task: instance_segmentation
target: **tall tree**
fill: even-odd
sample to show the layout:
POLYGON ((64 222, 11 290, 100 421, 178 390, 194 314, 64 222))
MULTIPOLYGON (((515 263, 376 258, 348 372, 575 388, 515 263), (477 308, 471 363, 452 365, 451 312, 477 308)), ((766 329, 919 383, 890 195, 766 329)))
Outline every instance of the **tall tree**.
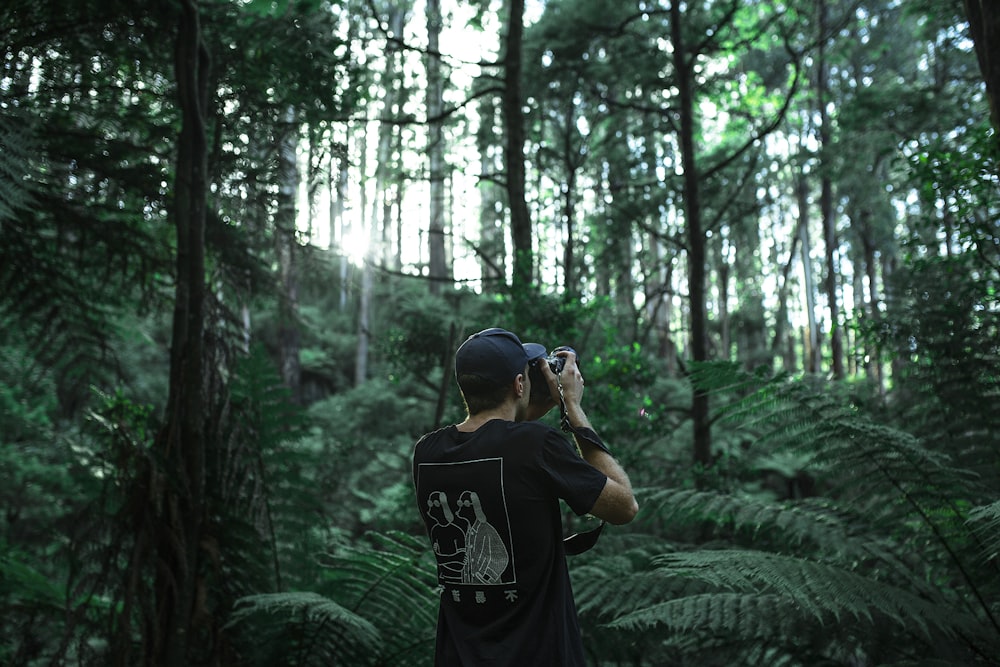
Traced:
POLYGON ((826 0, 817 3, 819 40, 816 81, 816 96, 819 121, 818 128, 820 153, 822 164, 819 175, 821 185, 820 200, 820 214, 823 230, 825 257, 825 271, 824 286, 830 321, 830 338, 831 372, 836 379, 843 379, 845 375, 844 366, 843 337, 841 325, 841 292, 839 282, 839 245, 835 213, 832 176, 830 172, 831 157, 830 150, 832 143, 831 122, 828 109, 829 67, 827 59, 829 19, 826 0))
POLYGON ((452 277, 448 267, 445 240, 445 171, 443 133, 444 118, 443 99, 443 89, 444 85, 439 47, 439 41, 442 25, 440 0, 426 0, 426 18, 428 37, 428 47, 426 57, 427 82, 426 103, 428 122, 428 141, 427 146, 428 174, 430 189, 428 238, 430 291, 435 294, 440 293, 442 288, 452 277))
POLYGON ((169 393, 164 424, 156 445, 164 467, 154 474, 159 526, 156 535, 155 627, 143 662, 164 667, 181 667, 190 663, 192 645, 200 633, 193 623, 199 612, 199 573, 204 557, 202 535, 205 518, 205 491, 206 399, 204 389, 205 241, 208 148, 205 123, 212 113, 208 105, 210 76, 208 52, 202 37, 200 10, 197 0, 185 0, 180 3, 180 16, 175 45, 177 91, 182 123, 178 144, 173 215, 176 232, 176 281, 171 344, 169 393))
POLYGON ((297 400, 300 396, 301 388, 300 333, 298 303, 298 279, 297 258, 299 245, 297 235, 297 198, 299 183, 299 171, 297 162, 298 132, 299 125, 295 109, 289 106, 281 112, 278 140, 278 186, 277 209, 274 216, 275 243, 279 269, 278 313, 279 366, 283 380, 297 400))
POLYGON ((533 239, 531 219, 526 197, 525 157, 524 153, 525 139, 522 87, 522 57, 524 0, 510 0, 508 4, 508 17, 506 23, 506 33, 503 43, 503 76, 502 111, 505 133, 505 180, 510 219, 510 225, 513 248, 513 285, 515 294, 519 294, 532 285, 533 277, 533 239))
POLYGON ((964 6, 979 65, 985 84, 993 126, 997 130, 998 144, 1000 144, 1000 7, 988 0, 964 0, 964 6))
MULTIPOLYGON (((364 213, 368 216, 368 245, 362 273, 362 282, 359 297, 358 341, 355 358, 355 385, 361 385, 367 379, 370 346, 373 334, 371 328, 371 312, 374 287, 374 273, 378 264, 385 262, 385 248, 382 239, 392 224, 391 216, 393 200, 393 167, 392 156, 399 128, 396 118, 402 98, 401 63, 403 29, 406 23, 412 4, 410 0, 392 1, 388 5, 387 33, 389 40, 386 50, 381 84, 384 89, 375 168, 374 198, 371 203, 371 210, 364 213)), ((362 181, 367 178, 362 171, 362 181)))
MULTIPOLYGON (((695 150, 695 138, 697 131, 695 123, 695 53, 688 50, 680 2, 670 2, 670 22, 675 84, 678 90, 679 140, 683 175, 683 204, 687 255, 691 358, 695 363, 709 359, 706 302, 706 239, 702 225, 699 186, 700 177, 695 150)), ((693 394, 691 409, 693 429, 693 457, 695 462, 706 465, 711 463, 711 429, 708 392, 697 387, 693 394)))

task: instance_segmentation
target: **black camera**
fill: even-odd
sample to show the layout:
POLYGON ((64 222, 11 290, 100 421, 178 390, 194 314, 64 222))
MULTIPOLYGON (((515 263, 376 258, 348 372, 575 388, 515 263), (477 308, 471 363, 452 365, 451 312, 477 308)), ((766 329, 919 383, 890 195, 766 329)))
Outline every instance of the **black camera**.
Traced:
POLYGON ((565 362, 565 357, 556 355, 556 353, 562 351, 571 351, 575 353, 573 349, 567 346, 561 346, 552 351, 545 359, 553 373, 560 374, 564 368, 565 362))
MULTIPOLYGON (((570 346, 560 346, 551 351, 546 357, 539 359, 529 367, 529 374, 531 385, 530 402, 535 403, 543 403, 550 400, 550 393, 547 381, 541 371, 540 367, 541 361, 547 363, 552 372, 558 375, 563 371, 565 364, 565 357, 557 355, 558 352, 565 351, 576 352, 570 346)), ((576 362, 579 363, 579 357, 576 362)))

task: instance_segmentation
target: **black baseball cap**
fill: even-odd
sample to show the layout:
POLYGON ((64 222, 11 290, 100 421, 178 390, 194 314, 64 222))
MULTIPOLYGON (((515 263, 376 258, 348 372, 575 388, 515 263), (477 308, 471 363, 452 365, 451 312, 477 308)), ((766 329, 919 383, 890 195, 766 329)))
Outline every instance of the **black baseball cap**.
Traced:
POLYGON ((456 377, 463 375, 474 375, 498 385, 508 383, 525 370, 526 364, 530 361, 546 355, 546 347, 536 343, 524 343, 513 333, 501 328, 494 327, 481 331, 470 336, 457 350, 455 358, 455 369, 456 377))

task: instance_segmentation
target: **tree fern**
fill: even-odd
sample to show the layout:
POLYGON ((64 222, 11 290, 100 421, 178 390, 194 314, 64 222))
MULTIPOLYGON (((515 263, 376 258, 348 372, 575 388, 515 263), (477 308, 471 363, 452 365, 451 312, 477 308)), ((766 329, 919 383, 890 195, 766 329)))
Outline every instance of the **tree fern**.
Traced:
POLYGON ((378 664, 393 665, 427 665, 433 653, 434 633, 438 603, 436 566, 422 535, 416 537, 397 532, 384 534, 369 534, 370 543, 351 547, 329 554, 321 560, 325 568, 323 589, 344 605, 373 620, 383 633, 384 643, 378 664))
MULTIPOLYGON (((729 654, 733 664, 750 664, 749 652, 781 663, 809 665, 847 659, 851 655, 881 655, 889 661, 934 656, 950 664, 988 664, 1000 652, 995 559, 989 560, 997 541, 988 537, 996 506, 987 504, 970 517, 969 508, 980 499, 991 497, 990 490, 946 452, 933 449, 908 432, 875 423, 847 402, 812 383, 745 373, 728 364, 706 364, 695 367, 695 380, 710 389, 724 423, 735 424, 749 446, 738 455, 738 463, 753 471, 756 460, 784 456, 801 463, 803 471, 823 480, 824 497, 777 502, 760 495, 709 490, 667 489, 640 491, 643 524, 667 539, 625 549, 613 556, 593 556, 573 569, 581 616, 620 631, 655 652, 670 646, 676 661, 707 651, 716 656, 729 654), (657 627, 666 631, 666 643, 656 648, 657 627)), ((611 637, 617 647, 626 642, 611 637)))
MULTIPOLYGON (((822 624, 831 619, 839 625, 860 621, 871 623, 877 618, 895 621, 902 630, 919 628, 929 639, 938 635, 931 630, 939 630, 948 636, 969 635, 982 638, 990 633, 979 618, 940 606, 939 600, 927 600, 907 591, 854 573, 842 568, 785 555, 743 550, 694 551, 654 557, 653 568, 665 577, 695 578, 721 590, 777 596, 782 602, 781 606, 791 614, 810 617, 822 624)), ((617 618, 614 624, 627 624, 650 616, 653 608, 617 618)), ((728 598, 722 610, 731 609, 728 598)), ((714 604, 709 593, 706 604, 714 604)), ((739 619, 734 616, 731 630, 739 619)))
POLYGON ((372 542, 368 547, 354 546, 322 558, 325 575, 319 592, 258 595, 242 598, 230 624, 241 636, 254 641, 253 664, 276 664, 274 656, 282 656, 281 664, 310 665, 329 664, 415 666, 429 665, 432 659, 436 610, 434 567, 427 557, 424 543, 404 534, 370 535, 372 542), (261 637, 266 638, 267 650, 258 650, 261 637))
POLYGON ((342 664, 358 665, 371 664, 370 657, 377 654, 381 638, 379 632, 371 622, 331 600, 315 593, 303 592, 252 595, 241 598, 229 622, 230 629, 247 625, 253 632, 246 635, 248 641, 253 643, 253 651, 249 653, 248 661, 252 664, 267 665, 279 664, 296 666, 342 664))
POLYGON ((996 563, 1000 558, 1000 499, 988 505, 978 507, 970 511, 968 515, 968 519, 971 529, 982 539, 983 559, 996 563))

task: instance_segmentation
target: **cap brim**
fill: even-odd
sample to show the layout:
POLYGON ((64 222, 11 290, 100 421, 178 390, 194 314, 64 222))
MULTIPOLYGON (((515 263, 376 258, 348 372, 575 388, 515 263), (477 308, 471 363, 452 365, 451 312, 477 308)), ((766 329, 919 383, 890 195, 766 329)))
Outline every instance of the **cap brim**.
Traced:
POLYGON ((524 343, 523 346, 524 350, 529 361, 531 361, 547 355, 547 350, 543 345, 535 343, 524 343))

